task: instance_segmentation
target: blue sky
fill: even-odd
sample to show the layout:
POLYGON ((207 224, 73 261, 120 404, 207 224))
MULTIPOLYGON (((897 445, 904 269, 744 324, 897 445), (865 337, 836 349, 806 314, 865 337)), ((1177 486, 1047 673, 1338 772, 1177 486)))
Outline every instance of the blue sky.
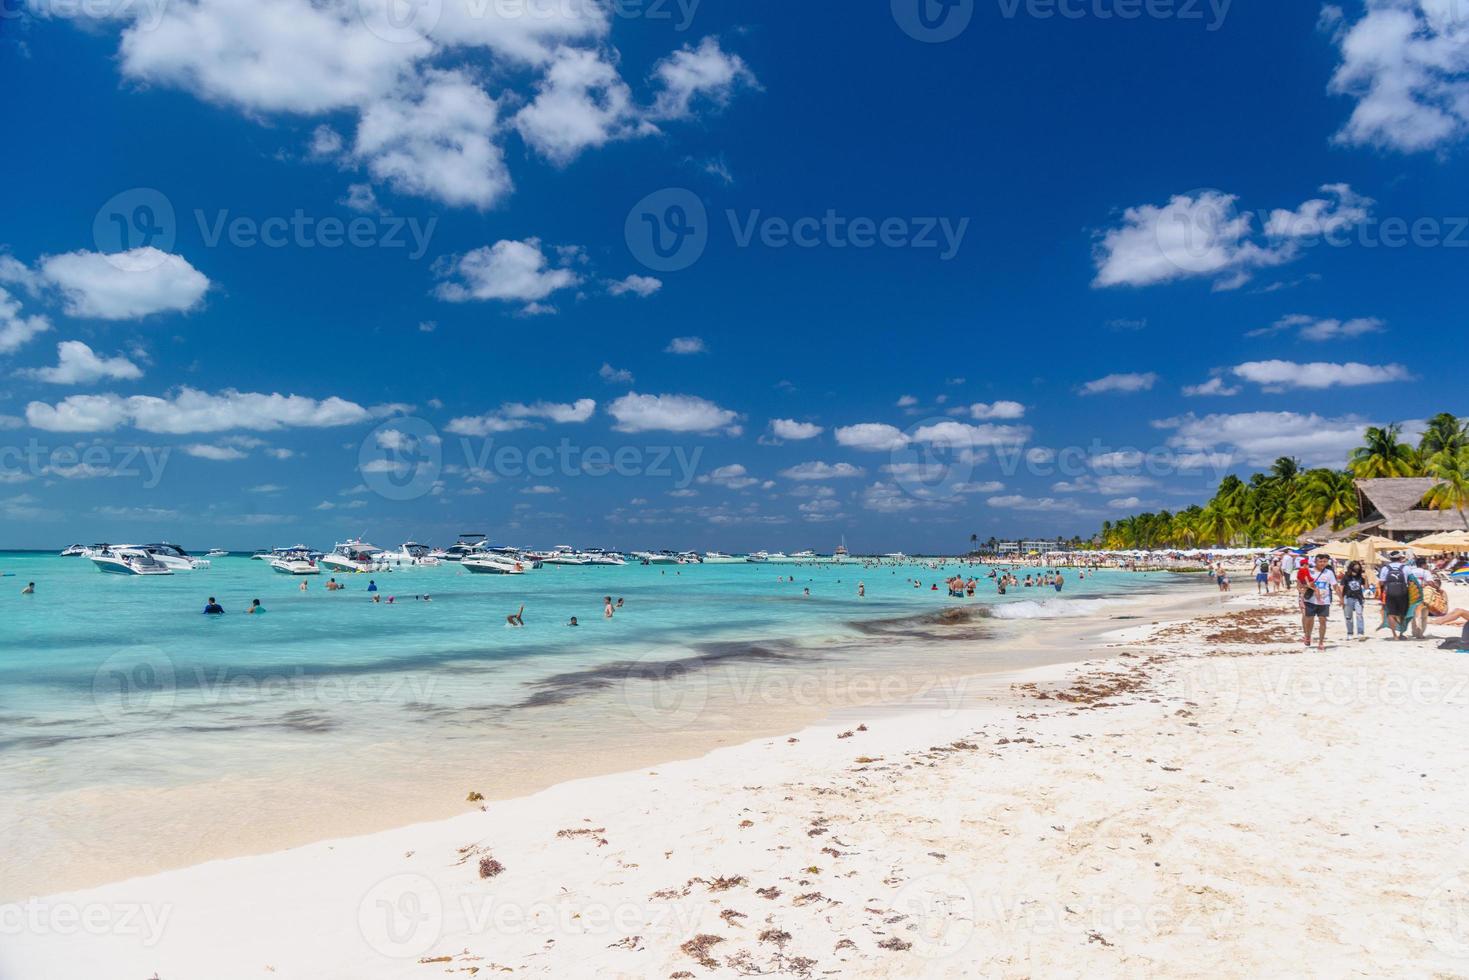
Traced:
POLYGON ((7 98, 0 237, 0 545, 19 547, 168 536, 194 548, 330 542, 360 532, 381 544, 481 531, 509 544, 748 549, 946 550, 979 536, 1089 533, 1110 516, 1202 501, 1225 472, 1247 473, 1283 453, 1338 464, 1364 425, 1468 411, 1459 356, 1469 231, 1464 139, 1469 131, 1469 12, 1456 0, 1375 0, 1343 6, 974 0, 917 19, 919 2, 595 4, 576 0, 190 0, 12 1, 0 9, 0 81, 7 98))

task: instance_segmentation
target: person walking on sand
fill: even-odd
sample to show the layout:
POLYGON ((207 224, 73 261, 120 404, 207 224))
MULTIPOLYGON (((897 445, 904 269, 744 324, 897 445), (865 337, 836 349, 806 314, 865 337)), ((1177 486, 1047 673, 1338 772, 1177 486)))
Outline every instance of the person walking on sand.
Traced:
POLYGON ((1316 558, 1316 567, 1302 587, 1302 622, 1304 637, 1304 646, 1308 649, 1312 644, 1312 632, 1313 620, 1318 622, 1318 649, 1324 650, 1327 625, 1338 580, 1327 556, 1319 554, 1316 558))
POLYGON ((1387 622, 1395 640, 1402 640, 1406 631, 1406 619, 1411 604, 1409 587, 1415 573, 1405 564, 1403 552, 1393 552, 1388 556, 1389 560, 1379 572, 1379 592, 1387 622))
POLYGON ((1349 641, 1357 636, 1361 640, 1366 640, 1364 613, 1367 585, 1364 569, 1361 561, 1351 561, 1348 565, 1344 576, 1341 581, 1341 602, 1346 625, 1346 634, 1349 641))

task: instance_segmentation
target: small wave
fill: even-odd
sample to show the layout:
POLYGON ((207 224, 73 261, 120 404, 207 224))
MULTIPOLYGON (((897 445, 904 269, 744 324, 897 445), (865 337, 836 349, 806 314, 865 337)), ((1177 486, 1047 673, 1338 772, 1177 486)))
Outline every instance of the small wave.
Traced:
POLYGON ((1060 599, 1026 600, 994 605, 990 614, 993 618, 1005 620, 1018 620, 1084 618, 1095 616, 1107 608, 1119 605, 1119 599, 1060 599))

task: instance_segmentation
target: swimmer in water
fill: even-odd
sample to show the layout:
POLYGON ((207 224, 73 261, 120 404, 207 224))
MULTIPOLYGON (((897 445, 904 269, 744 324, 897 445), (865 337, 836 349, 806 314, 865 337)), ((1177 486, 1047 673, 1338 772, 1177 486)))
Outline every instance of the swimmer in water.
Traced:
POLYGON ((524 607, 522 603, 517 613, 507 616, 507 626, 518 628, 524 627, 523 615, 524 607))
POLYGON ((217 602, 216 598, 211 596, 208 601, 203 611, 205 615, 222 615, 225 611, 221 605, 217 602))
POLYGON ((611 619, 614 615, 614 608, 611 597, 604 597, 604 618, 611 619))
POLYGON ((865 583, 859 583, 858 590, 858 594, 859 598, 865 597, 865 583))
POLYGON ((579 626, 577 617, 573 616, 569 619, 568 626, 570 627, 575 627, 579 626))
POLYGON ((22 591, 21 595, 31 595, 35 594, 35 583, 30 581, 22 591))
POLYGON ((252 605, 247 610, 247 614, 262 614, 266 612, 261 603, 261 600, 257 598, 252 601, 252 605))

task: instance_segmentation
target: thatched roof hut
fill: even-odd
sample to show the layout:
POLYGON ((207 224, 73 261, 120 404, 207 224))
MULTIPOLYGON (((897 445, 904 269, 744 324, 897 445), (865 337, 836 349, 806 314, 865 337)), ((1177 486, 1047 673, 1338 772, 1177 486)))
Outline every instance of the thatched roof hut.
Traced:
POLYGON ((1355 480, 1358 497, 1358 522, 1334 532, 1328 524, 1302 535, 1301 542, 1323 543, 1379 535, 1406 542, 1434 533, 1465 529, 1464 517, 1455 510, 1434 510, 1423 506, 1422 499, 1439 481, 1433 478, 1380 478, 1355 480))

